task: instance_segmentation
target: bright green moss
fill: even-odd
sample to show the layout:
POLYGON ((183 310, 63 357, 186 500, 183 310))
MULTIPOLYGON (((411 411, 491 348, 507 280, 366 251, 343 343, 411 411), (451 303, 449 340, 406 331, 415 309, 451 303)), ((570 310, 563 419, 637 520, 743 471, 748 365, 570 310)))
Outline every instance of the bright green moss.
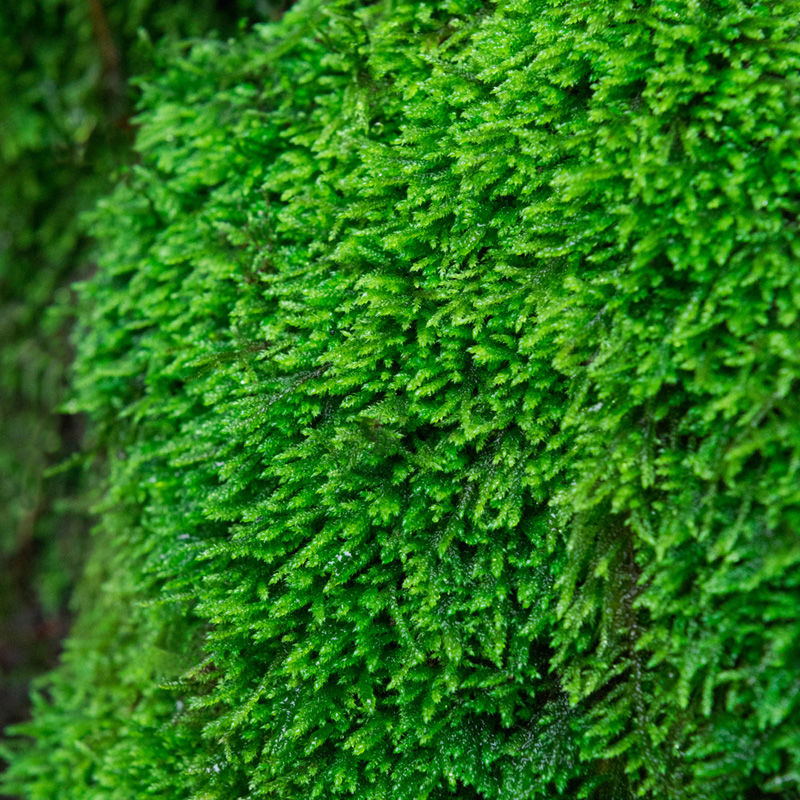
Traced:
POLYGON ((144 87, 138 144, 142 159, 94 216, 103 268, 83 286, 76 393, 112 463, 106 505, 79 629, 12 767, 11 784, 31 798, 445 798, 793 798, 800 789, 798 561, 797 293, 797 148, 800 3, 558 3, 533 0, 357 3, 307 0, 281 22, 227 44, 200 42, 167 57, 144 87))

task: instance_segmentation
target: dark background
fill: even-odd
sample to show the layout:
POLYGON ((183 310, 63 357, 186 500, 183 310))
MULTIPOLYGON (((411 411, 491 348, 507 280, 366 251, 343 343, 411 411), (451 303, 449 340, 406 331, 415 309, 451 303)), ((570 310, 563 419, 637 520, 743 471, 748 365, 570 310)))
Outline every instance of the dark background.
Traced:
POLYGON ((151 70, 156 50, 184 37, 233 35, 239 27, 280 17, 291 0, 22 0, 0 6, 0 559, 0 731, 28 717, 30 681, 54 665, 70 623, 70 593, 80 573, 90 536, 93 476, 102 471, 102 464, 92 464, 80 455, 86 430, 82 418, 69 413, 70 332, 75 305, 71 284, 93 270, 92 247, 82 216, 112 184, 115 172, 133 158, 135 89, 130 77, 151 70))

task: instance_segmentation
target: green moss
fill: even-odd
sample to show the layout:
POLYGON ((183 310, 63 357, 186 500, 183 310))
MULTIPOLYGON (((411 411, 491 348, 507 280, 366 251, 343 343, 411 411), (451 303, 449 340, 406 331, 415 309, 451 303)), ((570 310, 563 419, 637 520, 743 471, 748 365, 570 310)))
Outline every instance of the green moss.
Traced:
POLYGON ((170 52, 143 86, 137 164, 94 215, 102 268, 83 287, 75 394, 112 466, 93 568, 86 581, 83 617, 56 672, 12 764, 9 785, 31 798, 423 798, 691 798, 794 797, 800 789, 798 547, 797 311, 796 168, 798 3, 563 3, 527 0, 373 3, 306 0, 282 21, 229 43, 201 42, 170 52))

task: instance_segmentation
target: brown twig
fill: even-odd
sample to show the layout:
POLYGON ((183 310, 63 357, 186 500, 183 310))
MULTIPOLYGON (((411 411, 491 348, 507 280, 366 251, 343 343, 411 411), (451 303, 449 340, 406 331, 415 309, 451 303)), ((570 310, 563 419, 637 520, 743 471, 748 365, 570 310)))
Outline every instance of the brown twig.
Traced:
POLYGON ((94 33, 100 54, 107 91, 113 105, 117 105, 121 102, 123 95, 122 85, 121 62, 120 55, 113 38, 101 0, 89 0, 89 9, 94 33))

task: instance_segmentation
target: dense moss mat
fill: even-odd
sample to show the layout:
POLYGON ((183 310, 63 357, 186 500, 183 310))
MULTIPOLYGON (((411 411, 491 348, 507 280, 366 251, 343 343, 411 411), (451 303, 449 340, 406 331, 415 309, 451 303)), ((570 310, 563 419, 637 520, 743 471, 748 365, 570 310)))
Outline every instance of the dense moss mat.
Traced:
POLYGON ((306 0, 279 22, 227 43, 198 42, 168 53, 143 88, 137 164, 94 215, 102 269, 82 286, 75 410, 86 411, 111 473, 75 627, 61 666, 41 687, 34 721, 18 731, 7 785, 31 800, 50 798, 461 798, 796 798, 800 789, 800 688, 798 414, 800 3, 522 0, 429 2, 306 0))

